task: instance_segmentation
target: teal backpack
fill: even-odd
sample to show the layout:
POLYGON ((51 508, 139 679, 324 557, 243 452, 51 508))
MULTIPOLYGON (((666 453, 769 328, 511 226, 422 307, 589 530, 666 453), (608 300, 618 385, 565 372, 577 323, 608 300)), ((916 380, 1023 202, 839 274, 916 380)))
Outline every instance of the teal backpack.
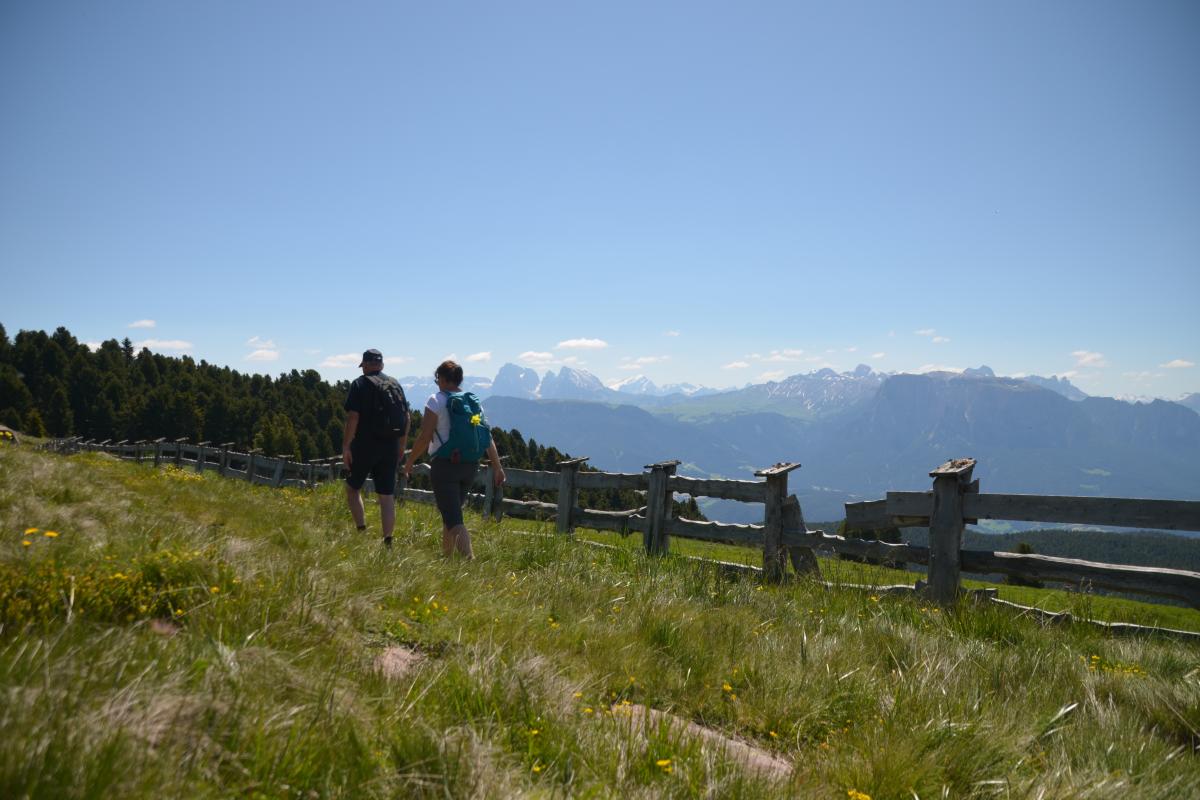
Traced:
POLYGON ((454 463, 478 463, 486 452, 491 442, 490 428, 484 415, 479 399, 472 392, 447 392, 447 411, 449 415, 450 427, 448 439, 435 451, 434 456, 440 458, 447 458, 454 463))

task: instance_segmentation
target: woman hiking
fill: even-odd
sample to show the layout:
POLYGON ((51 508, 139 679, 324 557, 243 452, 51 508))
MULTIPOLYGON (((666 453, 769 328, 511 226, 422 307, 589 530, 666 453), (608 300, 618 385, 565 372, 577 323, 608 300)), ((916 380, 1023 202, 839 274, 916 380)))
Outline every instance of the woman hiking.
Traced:
POLYGON ((409 478, 416 460, 426 452, 430 458, 432 487, 443 524, 442 549, 444 556, 450 556, 456 551, 469 560, 473 557, 470 535, 464 523, 462 510, 479 466, 479 458, 485 454, 490 461, 496 486, 503 484, 505 476, 496 448, 474 395, 460 390, 463 377, 463 367, 451 360, 446 360, 437 367, 434 376, 438 389, 426 402, 420 431, 404 466, 404 475, 409 478), (485 437, 487 441, 486 449, 478 447, 485 437))

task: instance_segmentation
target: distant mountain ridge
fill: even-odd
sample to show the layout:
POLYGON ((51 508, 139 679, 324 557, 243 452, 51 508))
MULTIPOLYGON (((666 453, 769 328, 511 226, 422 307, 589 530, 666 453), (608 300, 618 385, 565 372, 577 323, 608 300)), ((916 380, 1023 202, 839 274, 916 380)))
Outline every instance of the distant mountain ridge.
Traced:
MULTIPOLYGON (((1200 464, 1192 457, 1200 448, 1200 416, 1179 404, 1162 401, 1132 404, 1107 398, 1086 398, 1078 402, 1024 380, 976 374, 934 373, 881 377, 878 390, 839 413, 803 418, 771 411, 738 410, 688 419, 643 409, 576 401, 554 402, 493 397, 487 406, 494 423, 555 443, 573 453, 591 456, 594 467, 625 472, 665 458, 681 459, 681 473, 747 478, 752 470, 780 461, 800 461, 805 466, 791 476, 790 489, 799 495, 809 518, 839 518, 847 501, 880 498, 890 489, 927 489, 929 470, 951 457, 975 456, 985 491, 1048 494, 1200 499, 1200 464)), ((752 519, 757 511, 742 505, 739 511, 716 515, 729 519, 752 519)))

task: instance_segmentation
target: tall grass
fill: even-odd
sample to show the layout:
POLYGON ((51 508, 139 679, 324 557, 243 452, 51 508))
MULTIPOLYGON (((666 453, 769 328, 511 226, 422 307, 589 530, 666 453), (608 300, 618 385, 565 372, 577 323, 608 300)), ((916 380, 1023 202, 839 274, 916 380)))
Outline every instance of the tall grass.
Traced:
POLYGON ((392 551, 352 528, 338 487, 277 491, 217 477, 117 462, 100 455, 57 457, 6 447, 0 459, 0 796, 495 797, 533 796, 714 797, 1067 797, 1200 797, 1200 647, 1152 638, 1109 638, 1084 625, 1046 627, 1000 608, 967 604, 956 610, 805 582, 779 587, 723 577, 717 570, 676 556, 649 558, 632 549, 597 549, 525 522, 473 523, 478 559, 470 563, 440 557, 440 524, 429 506, 404 506, 392 551), (755 745, 795 764, 787 780, 773 780, 668 724, 637 722, 632 703, 662 709, 755 745), (375 666, 380 653, 396 646, 421 655, 412 671, 390 676, 375 666))

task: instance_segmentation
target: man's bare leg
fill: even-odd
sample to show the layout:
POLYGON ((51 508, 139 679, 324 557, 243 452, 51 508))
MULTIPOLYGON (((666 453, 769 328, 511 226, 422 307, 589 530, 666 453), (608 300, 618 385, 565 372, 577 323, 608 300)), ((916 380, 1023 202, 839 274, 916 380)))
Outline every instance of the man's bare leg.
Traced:
POLYGON ((394 531, 396 515, 394 495, 378 494, 378 502, 380 511, 383 539, 387 542, 391 540, 394 531))
POLYGON ((352 517, 358 530, 365 530, 365 512, 360 492, 352 487, 348 484, 345 485, 347 502, 352 517))

